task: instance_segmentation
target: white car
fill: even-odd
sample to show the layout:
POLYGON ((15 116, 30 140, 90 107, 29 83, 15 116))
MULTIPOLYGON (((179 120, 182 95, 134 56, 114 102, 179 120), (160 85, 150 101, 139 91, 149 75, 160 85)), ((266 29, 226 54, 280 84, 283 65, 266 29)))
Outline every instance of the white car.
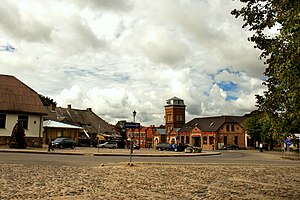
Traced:
POLYGON ((116 142, 105 142, 101 144, 96 145, 98 146, 96 147, 103 148, 114 148, 112 149, 118 148, 118 146, 116 142))

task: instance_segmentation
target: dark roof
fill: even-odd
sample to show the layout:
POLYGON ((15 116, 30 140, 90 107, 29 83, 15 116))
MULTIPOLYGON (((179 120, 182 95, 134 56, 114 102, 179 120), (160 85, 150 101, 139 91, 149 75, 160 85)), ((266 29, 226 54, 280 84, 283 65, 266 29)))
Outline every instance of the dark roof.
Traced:
POLYGON ((48 116, 45 118, 47 119, 64 122, 70 124, 80 126, 84 128, 87 132, 92 133, 101 133, 106 132, 113 133, 114 131, 114 126, 110 124, 101 118, 97 115, 90 109, 82 110, 78 109, 68 108, 57 107, 56 106, 55 111, 53 111, 47 107, 48 116))
POLYGON ((167 100, 168 101, 174 100, 178 100, 183 101, 183 100, 175 96, 167 100))
POLYGON ((222 116, 208 117, 195 118, 184 125, 179 131, 182 132, 190 132, 194 127, 198 127, 201 131, 210 132, 214 132, 218 130, 224 123, 240 124, 243 122, 244 118, 243 116, 224 116, 226 115, 222 116))
POLYGON ((7 75, 0 75, 0 111, 12 112, 17 113, 27 113, 42 114, 46 114, 46 111, 39 97, 38 93, 13 76, 7 75))

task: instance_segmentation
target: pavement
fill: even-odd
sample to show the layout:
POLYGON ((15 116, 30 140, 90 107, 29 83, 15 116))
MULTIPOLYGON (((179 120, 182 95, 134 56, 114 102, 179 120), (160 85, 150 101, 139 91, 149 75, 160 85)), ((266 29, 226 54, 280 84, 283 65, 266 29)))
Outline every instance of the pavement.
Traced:
MULTIPOLYGON (((74 149, 55 149, 54 151, 48 152, 48 147, 44 144, 42 148, 27 147, 26 149, 18 149, 10 148, 6 145, 0 145, 0 152, 13 153, 25 153, 44 154, 77 155, 100 156, 129 156, 130 154, 130 150, 128 149, 102 149, 94 147, 77 147, 74 149)), ((187 153, 183 152, 165 151, 159 151, 154 149, 150 149, 144 148, 146 149, 134 150, 133 151, 132 156, 147 157, 172 157, 195 156, 205 156, 220 155, 221 153, 222 152, 214 151, 203 151, 200 153, 187 153)))

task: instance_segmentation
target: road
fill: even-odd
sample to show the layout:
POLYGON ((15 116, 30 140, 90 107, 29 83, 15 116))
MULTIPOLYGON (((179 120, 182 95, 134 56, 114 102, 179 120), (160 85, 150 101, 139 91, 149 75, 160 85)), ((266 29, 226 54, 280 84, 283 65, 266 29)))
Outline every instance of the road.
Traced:
MULTIPOLYGON (((234 164, 271 165, 299 165, 300 163, 299 161, 295 161, 283 159, 278 155, 267 153, 261 153, 250 151, 239 151, 222 151, 221 155, 208 156, 176 157, 133 157, 132 160, 133 162, 154 163, 152 162, 167 163, 178 163, 207 164, 234 164)), ((0 163, 7 164, 41 165, 54 166, 86 166, 90 167, 102 165, 100 164, 104 163, 118 163, 129 162, 129 156, 112 156, 72 155, 39 154, 23 153, 0 153, 0 163)))

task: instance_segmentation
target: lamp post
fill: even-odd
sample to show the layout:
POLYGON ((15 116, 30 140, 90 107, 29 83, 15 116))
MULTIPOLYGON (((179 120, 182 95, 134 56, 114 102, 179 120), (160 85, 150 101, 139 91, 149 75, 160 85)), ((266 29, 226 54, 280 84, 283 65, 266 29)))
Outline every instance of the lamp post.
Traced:
POLYGON ((136 113, 137 113, 134 109, 133 114, 133 122, 135 122, 136 113))
MULTIPOLYGON (((133 132, 130 138, 130 158, 129 165, 132 166, 132 160, 133 146, 133 142, 134 132, 134 128, 132 128, 133 132)), ((135 121, 136 113, 137 113, 134 109, 133 114, 133 123, 135 123, 135 121)))

